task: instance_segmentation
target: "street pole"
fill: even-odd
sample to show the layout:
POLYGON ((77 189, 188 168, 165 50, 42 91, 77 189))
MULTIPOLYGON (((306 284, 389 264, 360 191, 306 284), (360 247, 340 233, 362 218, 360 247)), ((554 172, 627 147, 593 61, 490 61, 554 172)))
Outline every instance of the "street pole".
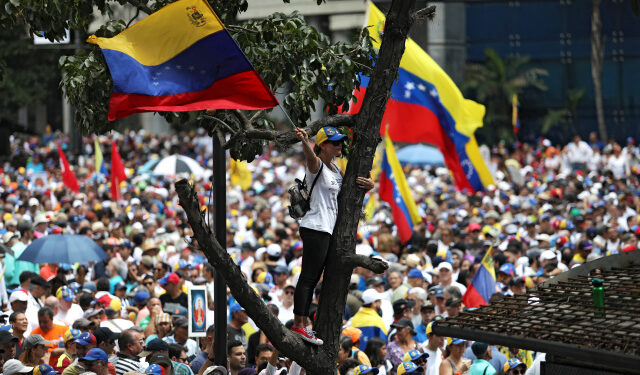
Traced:
MULTIPOLYGON (((226 171, 225 152, 216 131, 212 134, 213 142, 213 174, 214 196, 214 227, 217 241, 226 251, 226 171)), ((214 352, 216 365, 227 367, 227 314, 226 303, 227 299, 226 286, 226 282, 220 272, 215 271, 214 288, 215 330, 214 338, 215 340, 214 352)))

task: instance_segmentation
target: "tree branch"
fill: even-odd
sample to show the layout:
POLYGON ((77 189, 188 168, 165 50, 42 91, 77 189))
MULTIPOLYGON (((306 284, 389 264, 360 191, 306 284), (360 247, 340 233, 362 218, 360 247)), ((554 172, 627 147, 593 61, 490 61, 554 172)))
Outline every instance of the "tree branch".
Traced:
POLYGON ((212 266, 224 277, 234 297, 247 312, 257 325, 280 351, 297 362, 304 368, 312 372, 329 359, 322 347, 306 344, 299 336, 288 329, 272 314, 263 301, 248 284, 239 267, 235 264, 226 251, 215 239, 215 235, 210 227, 206 225, 200 209, 197 193, 185 178, 175 183, 175 187, 181 207, 185 210, 190 225, 201 249, 212 266))
POLYGON ((422 19, 427 18, 431 20, 435 15, 436 10, 436 6, 435 5, 431 5, 417 11, 412 14, 413 19, 422 19))
POLYGON ((389 267, 388 263, 382 259, 365 256, 363 255, 354 254, 350 255, 347 255, 343 257, 344 262, 354 267, 362 267, 372 271, 378 275, 386 271, 389 267))
POLYGON ((148 14, 149 15, 153 13, 152 9, 146 5, 146 2, 138 0, 127 0, 127 4, 128 3, 138 9, 148 14))
MULTIPOLYGON (((245 131, 241 131, 235 134, 224 144, 224 148, 228 149, 241 138, 254 139, 259 139, 278 142, 279 144, 286 145, 291 145, 300 142, 293 132, 287 131, 264 129, 258 129, 252 128, 245 131)), ((342 114, 337 114, 315 121, 304 128, 307 133, 311 135, 316 134, 319 129, 326 126, 338 127, 341 126, 348 126, 352 128, 355 126, 355 120, 354 116, 342 114)))

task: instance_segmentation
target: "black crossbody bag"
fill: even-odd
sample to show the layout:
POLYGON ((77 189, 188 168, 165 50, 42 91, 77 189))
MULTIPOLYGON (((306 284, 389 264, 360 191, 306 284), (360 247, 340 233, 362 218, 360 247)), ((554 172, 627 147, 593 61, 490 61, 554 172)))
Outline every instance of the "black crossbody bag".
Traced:
POLYGON ((305 215, 310 209, 310 205, 311 195, 315 185, 323 169, 324 163, 321 163, 321 166, 316 176, 313 181, 309 191, 307 193, 306 175, 302 181, 295 179, 295 183, 288 190, 290 197, 289 215, 294 219, 298 220, 305 216, 305 215))

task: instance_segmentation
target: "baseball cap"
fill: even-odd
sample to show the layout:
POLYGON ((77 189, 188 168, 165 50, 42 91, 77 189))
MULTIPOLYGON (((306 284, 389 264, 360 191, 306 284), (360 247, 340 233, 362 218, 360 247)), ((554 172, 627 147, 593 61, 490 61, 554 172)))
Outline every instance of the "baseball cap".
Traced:
MULTIPOLYGON (((202 375, 209 375, 217 371, 220 375, 227 375, 227 370, 225 367, 221 366, 210 366, 204 371, 202 375)), ((267 370, 262 370, 265 371, 267 370)))
POLYGON ((188 328, 188 319, 185 317, 181 317, 177 319, 176 319, 174 323, 174 327, 181 328, 188 328))
POLYGON ((63 342, 66 343, 77 338, 81 333, 82 332, 78 329, 71 328, 66 331, 63 336, 63 342))
POLYGON ((150 293, 144 290, 139 290, 134 296, 134 303, 137 304, 145 304, 150 298, 150 293))
POLYGON ((163 367, 158 364, 153 364, 148 367, 147 368, 144 373, 146 374, 153 375, 165 375, 165 371, 163 367))
POLYGON ((557 258, 556 254, 551 250, 546 250, 542 252, 540 256, 540 260, 556 260, 557 258))
POLYGON ((0 333, 0 344, 4 344, 8 343, 12 341, 18 341, 18 338, 12 335, 9 331, 5 330, 1 330, 0 333))
POLYGON ((90 345, 97 345, 97 341, 95 336, 92 333, 88 332, 82 332, 75 340, 75 342, 79 345, 83 346, 90 345))
POLYGON ((510 263, 505 263, 499 268, 499 272, 503 273, 509 276, 514 276, 515 274, 515 267, 510 263))
POLYGON ((471 346, 473 354, 477 357, 484 355, 489 347, 487 343, 484 343, 476 341, 471 346))
POLYGON ((349 327, 343 328, 342 334, 351 338, 353 343, 359 342, 362 332, 361 330, 355 327, 349 327))
POLYGON ((376 289, 366 289, 362 294, 362 299, 364 304, 367 305, 372 303, 378 300, 381 300, 383 295, 375 290, 376 289))
POLYGON ((411 319, 405 318, 403 318, 398 320, 398 321, 391 324, 390 327, 398 329, 407 328, 411 328, 411 335, 415 335, 414 327, 412 322, 411 319))
POLYGON ((416 302, 413 300, 409 300, 402 298, 395 301, 392 306, 393 306, 394 315, 398 315, 400 314, 407 309, 409 309, 415 306, 416 302))
POLYGON ((239 311, 244 311, 244 309, 239 303, 235 302, 229 306, 229 314, 230 316, 239 311))
POLYGON ((267 245, 267 251, 266 249, 267 254, 271 257, 280 257, 282 253, 282 250, 280 245, 274 243, 267 245))
POLYGON ((25 349, 34 347, 41 344, 43 345, 47 345, 51 343, 51 341, 45 340, 41 335, 35 334, 31 334, 26 338, 24 339, 24 343, 23 345, 25 349))
POLYGON ((458 338, 452 338, 450 337, 446 340, 448 341, 448 345, 456 345, 461 344, 466 342, 466 340, 458 338))
POLYGON ((95 336, 97 343, 99 343, 118 340, 117 339, 119 338, 119 333, 115 333, 108 328, 106 327, 99 327, 94 330, 93 335, 95 336))
POLYGON ((438 272, 443 269, 446 269, 450 271, 451 273, 453 270, 452 265, 448 262, 440 262, 437 268, 438 272))
POLYGON ((178 275, 175 273, 173 272, 167 275, 166 275, 158 281, 158 284, 163 285, 167 285, 165 284, 170 283, 177 284, 178 283, 180 279, 178 275))
POLYGON ((510 370, 522 365, 522 366, 526 367, 526 365, 518 359, 517 358, 514 358, 510 359, 504 364, 503 369, 505 373, 510 370))
POLYGON ((353 369, 353 375, 362 375, 371 373, 373 374, 377 374, 379 373, 379 369, 374 367, 374 368, 371 367, 367 365, 363 364, 364 365, 359 365, 353 369))
POLYGON ((336 141, 344 139, 347 135, 341 134, 335 127, 328 126, 321 128, 317 133, 315 142, 318 146, 328 140, 331 141, 336 141))
POLYGON ((66 301, 73 301, 75 298, 75 294, 69 287, 65 286, 61 286, 56 292, 56 296, 58 299, 62 299, 66 301))
POLYGON ((289 274, 289 270, 288 267, 280 264, 279 264, 273 269, 272 273, 277 274, 289 274))
POLYGON ((82 285, 82 291, 87 292, 96 292, 97 290, 95 283, 88 281, 82 285))
POLYGON ((9 359, 4 363, 3 368, 3 375, 11 375, 19 373, 28 373, 32 371, 33 367, 23 365, 19 360, 15 359, 9 359))
POLYGON ((409 271, 408 278, 415 278, 424 279, 424 276, 421 270, 417 269, 412 269, 409 271))
POLYGON ((439 285, 429 288, 428 293, 430 294, 434 294, 434 297, 437 298, 444 298, 444 288, 440 285, 439 285))
POLYGON ((382 278, 378 276, 374 276, 370 278, 369 278, 366 282, 367 287, 372 286, 378 286, 383 284, 384 282, 382 278))
POLYGON ((155 352, 162 351, 167 351, 168 349, 168 343, 159 338, 155 338, 148 342, 144 348, 144 349, 139 355, 139 357, 147 357, 153 353, 155 352))
POLYGON ((411 350, 405 354, 403 358, 403 361, 415 361, 421 359, 425 359, 425 360, 429 357, 429 353, 423 353, 417 350, 411 350))
POLYGON ((33 375, 51 375, 60 374, 60 372, 56 371, 53 367, 47 364, 42 364, 33 368, 33 375))
POLYGON ((403 374, 408 373, 419 372, 420 373, 424 371, 424 368, 421 366, 417 366, 411 361, 404 361, 398 366, 397 371, 397 375, 405 375, 403 374))
POLYGON ((430 300, 426 300, 420 307, 421 311, 423 310, 432 309, 430 310, 435 310, 435 305, 430 300))
POLYGON ((39 286, 46 288, 50 287, 50 285, 43 277, 39 275, 34 275, 30 280, 31 284, 39 286))
POLYGON ((18 301, 27 302, 28 300, 28 295, 22 290, 17 290, 12 293, 9 299, 9 303, 14 303, 12 302, 18 301))
POLYGON ((84 357, 80 358, 81 360, 90 361, 100 360, 103 361, 108 362, 108 357, 104 351, 102 349, 98 348, 91 348, 84 357))
POLYGON ((183 306, 179 304, 175 303, 166 303, 163 312, 170 314, 173 317, 186 317, 188 313, 188 309, 183 306))
POLYGON ((125 289, 127 288, 125 283, 121 281, 121 282, 116 283, 114 287, 114 290, 118 290, 125 289))

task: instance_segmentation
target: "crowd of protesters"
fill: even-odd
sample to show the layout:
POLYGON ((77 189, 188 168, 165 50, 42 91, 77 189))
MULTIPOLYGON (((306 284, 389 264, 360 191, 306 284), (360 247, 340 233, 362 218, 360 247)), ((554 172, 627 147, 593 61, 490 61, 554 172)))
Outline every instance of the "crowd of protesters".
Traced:
MULTIPOLYGON (((140 373, 159 375, 300 374, 305 369, 282 357, 234 298, 228 295, 228 366, 213 365, 213 269, 199 250, 173 187, 176 176, 156 176, 137 173, 148 160, 173 154, 187 155, 210 169, 211 141, 202 131, 159 136, 134 131, 99 137, 104 151, 115 141, 127 169, 127 181, 121 185, 121 200, 112 200, 107 177, 95 172, 93 139, 85 139, 79 153, 73 155, 66 138, 51 133, 41 137, 11 136, 11 158, 3 163, 0 173, 0 221, 2 276, 0 286, 3 324, 0 328, 0 362, 3 374, 68 375, 117 375, 140 373), (94 264, 35 264, 17 259, 34 239, 66 233, 89 236, 107 252, 108 257, 94 264), (190 338, 187 291, 193 284, 207 287, 206 337, 190 338), (56 145, 62 145, 82 188, 73 194, 62 182, 56 145)), ((462 299, 484 254, 491 249, 497 280, 495 298, 525 293, 528 289, 588 260, 636 249, 639 226, 638 149, 630 138, 623 147, 612 141, 604 145, 592 134, 587 143, 576 136, 566 147, 556 147, 544 138, 535 144, 500 145, 483 151, 496 182, 483 193, 469 194, 457 190, 445 168, 405 166, 406 177, 422 216, 411 240, 404 243, 397 237, 389 207, 376 200, 375 187, 369 194, 368 216, 360 225, 356 253, 388 260, 389 268, 382 276, 358 267, 352 274, 338 356, 337 370, 341 375, 388 374, 537 374, 545 354, 434 335, 432 325, 435 320, 455 316, 466 309, 462 299)), ((302 153, 297 145, 286 153, 270 150, 248 166, 251 178, 243 188, 228 183, 227 250, 251 284, 283 324, 292 327, 294 294, 301 269, 302 246, 297 221, 288 216, 286 191, 293 179, 304 174, 302 153)), ((203 207, 209 205, 211 181, 191 175, 203 207)), ((319 282, 308 314, 312 323, 323 281, 319 282)))

